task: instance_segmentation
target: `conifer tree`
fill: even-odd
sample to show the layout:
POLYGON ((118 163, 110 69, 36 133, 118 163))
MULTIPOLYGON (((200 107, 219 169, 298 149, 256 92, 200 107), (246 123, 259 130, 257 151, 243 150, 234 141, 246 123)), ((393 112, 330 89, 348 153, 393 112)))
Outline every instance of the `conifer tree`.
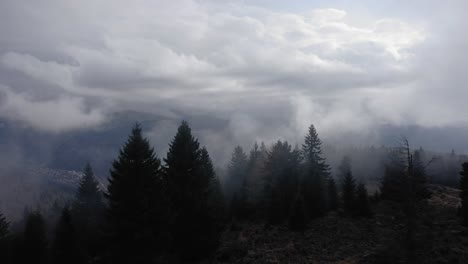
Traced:
POLYGON ((357 186, 356 195, 355 210, 355 214, 356 216, 365 217, 370 217, 372 214, 369 199, 367 190, 364 184, 363 185, 362 183, 357 186))
POLYGON ((224 197, 222 193, 220 183, 218 178, 216 175, 212 161, 206 148, 204 146, 201 150, 201 160, 203 171, 200 173, 207 176, 210 180, 208 187, 207 216, 207 223, 210 223, 206 230, 207 240, 208 245, 206 247, 210 250, 217 247, 219 242, 222 229, 224 225, 225 217, 225 208, 224 197))
POLYGON ((381 186, 381 195, 383 199, 391 200, 402 204, 407 203, 414 205, 414 203, 426 198, 430 197, 430 193, 427 188, 427 177, 424 165, 419 151, 411 152, 408 140, 403 137, 401 146, 390 153, 390 163, 386 165, 385 171, 381 186))
POLYGON ((423 155, 425 154, 419 150, 415 150, 412 159, 412 165, 413 167, 411 180, 414 187, 414 189, 412 190, 419 199, 424 199, 429 198, 431 194, 427 187, 428 182, 427 177, 426 166, 423 155))
POLYGON ((464 226, 468 226, 468 162, 466 162, 462 164, 462 170, 460 173, 461 177, 460 182, 460 187, 461 191, 460 194, 461 202, 461 206, 460 210, 462 219, 462 223, 464 226))
POLYGON ((163 185, 160 165, 160 161, 156 156, 154 150, 149 144, 148 140, 142 136, 142 128, 137 124, 132 130, 131 134, 121 150, 118 158, 113 162, 106 194, 105 195, 108 201, 108 206, 106 218, 106 231, 109 261, 113 263, 152 263, 164 251, 167 241, 162 241, 165 233, 166 213, 163 191, 163 185))
POLYGON ((304 198, 300 192, 296 197, 293 204, 292 209, 289 220, 289 228, 294 231, 304 231, 307 227, 307 221, 306 210, 304 202, 304 198))
POLYGON ((75 228, 77 231, 77 237, 82 247, 90 257, 95 257, 98 253, 99 250, 102 245, 100 245, 100 226, 102 226, 105 206, 104 204, 103 197, 99 182, 94 175, 91 165, 89 163, 84 167, 83 176, 80 181, 77 193, 76 194, 71 213, 75 224, 75 228))
POLYGON ((268 219, 271 224, 279 224, 286 220, 291 211, 291 205, 293 204, 296 193, 297 193, 299 173, 298 169, 299 165, 299 153, 296 151, 292 151, 291 145, 286 142, 278 141, 272 148, 268 155, 265 165, 265 175, 264 198, 266 212, 268 219))
POLYGON ((213 234, 213 228, 217 223, 210 215, 213 208, 209 202, 213 191, 210 187, 212 186, 215 176, 213 171, 206 170, 207 156, 207 152, 201 150, 197 139, 192 136, 191 129, 185 120, 179 127, 175 136, 170 144, 165 163, 165 173, 171 205, 171 210, 174 217, 171 221, 171 233, 173 237, 173 247, 180 257, 186 260, 197 260, 205 257, 213 253, 218 245, 218 234, 213 234))
POLYGON ((9 232, 9 223, 0 211, 0 241, 2 241, 6 240, 7 237, 9 232))
POLYGON ((329 209, 333 211, 338 209, 339 204, 338 193, 337 187, 335 181, 333 177, 329 177, 327 185, 328 189, 328 201, 329 209))
POLYGON ((9 256, 9 252, 8 248, 10 241, 8 240, 9 232, 9 223, 0 211, 0 260, 8 260, 9 256))
POLYGON ((257 211, 259 205, 262 197, 263 185, 263 181, 265 162, 268 152, 263 142, 262 142, 260 148, 256 142, 255 143, 253 148, 250 152, 248 162, 247 180, 244 182, 241 194, 241 200, 242 198, 246 201, 244 203, 247 207, 249 216, 253 214, 257 211))
POLYGON ((406 217, 406 227, 405 244, 408 262, 414 262, 416 238, 415 231, 418 225, 417 204, 431 195, 427 190, 425 170, 420 158, 418 152, 412 153, 409 142, 404 136, 401 140, 401 145, 391 155, 391 163, 387 165, 384 177, 382 181, 381 190, 381 194, 382 198, 396 202, 401 208, 406 217))
POLYGON ((22 253, 20 257, 22 263, 37 263, 42 264, 47 263, 48 259, 48 243, 46 237, 46 230, 44 218, 40 212, 33 212, 28 215, 26 220, 25 227, 23 235, 23 248, 22 253))
POLYGON ((67 208, 63 208, 61 216, 55 230, 55 234, 54 239, 52 246, 52 262, 57 264, 68 263, 73 264, 84 263, 78 244, 78 240, 76 231, 74 226, 72 222, 71 211, 67 208))
POLYGON ((329 171, 329 167, 322 156, 321 144, 322 144, 314 125, 311 125, 305 138, 305 142, 302 146, 302 153, 304 161, 304 175, 303 179, 304 183, 304 190, 303 190, 308 214, 312 218, 321 216, 326 212, 327 208, 326 186, 327 180, 330 174, 329 171))
POLYGON ((104 205, 103 200, 103 195, 100 186, 99 182, 94 175, 91 165, 87 163, 83 171, 83 176, 80 181, 78 189, 73 206, 73 210, 81 217, 85 217, 86 218, 90 217, 98 212, 103 209, 104 205))
POLYGON ((241 219, 246 218, 249 213, 249 197, 248 174, 248 161, 247 157, 242 148, 243 147, 237 146, 234 150, 232 154, 231 160, 228 166, 227 175, 228 179, 226 183, 226 193, 230 200, 230 205, 231 215, 236 218, 241 219))
POLYGON ((343 210, 345 215, 349 216, 353 215, 355 202, 356 185, 355 180, 352 174, 350 159, 346 155, 343 159, 341 164, 339 168, 340 172, 340 175, 342 183, 342 194, 343 210))
POLYGON ((449 156, 448 155, 446 174, 445 184, 449 186, 456 187, 458 184, 458 173, 460 164, 457 158, 457 153, 456 155, 455 150, 452 149, 452 150, 449 156))
POLYGON ((246 184, 248 163, 247 156, 241 146, 236 146, 232 154, 231 160, 228 166, 227 174, 226 189, 226 197, 230 200, 235 196, 240 199, 241 194, 241 190, 244 186, 246 184))

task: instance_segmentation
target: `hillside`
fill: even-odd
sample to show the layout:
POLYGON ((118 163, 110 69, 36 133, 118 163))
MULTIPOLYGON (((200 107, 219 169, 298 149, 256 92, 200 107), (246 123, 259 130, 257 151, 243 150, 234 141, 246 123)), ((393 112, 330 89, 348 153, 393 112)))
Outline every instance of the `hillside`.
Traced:
POLYGON ((44 212, 46 212, 56 205, 62 205, 71 199, 74 195, 82 174, 81 172, 46 168, 40 167, 28 167, 24 168, 12 168, 8 169, 2 168, 0 176, 0 209, 9 219, 16 220, 21 218, 25 208, 34 209, 39 209, 44 212))
MULTIPOLYGON (((283 226, 276 227, 266 226, 262 223, 232 223, 229 230, 224 233, 222 245, 217 255, 217 263, 364 263, 399 263, 404 255, 403 240, 405 219, 401 213, 392 203, 381 201, 372 205, 376 216, 370 219, 356 219, 340 217, 335 211, 324 217, 311 222, 307 231, 303 233, 296 233, 289 231, 287 227, 283 226)), ((418 263, 468 263, 468 229, 461 226, 457 217, 457 209, 459 205, 458 190, 436 185, 431 185, 432 197, 420 205, 418 209, 418 228, 416 232, 416 248, 415 253, 418 263)))

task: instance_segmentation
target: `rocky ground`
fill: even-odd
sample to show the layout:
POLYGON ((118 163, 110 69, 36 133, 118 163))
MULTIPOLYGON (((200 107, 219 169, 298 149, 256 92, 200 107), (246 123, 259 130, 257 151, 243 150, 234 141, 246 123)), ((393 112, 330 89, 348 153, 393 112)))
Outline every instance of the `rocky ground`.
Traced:
MULTIPOLYGON (((286 226, 275 226, 269 227, 262 223, 256 223, 248 222, 231 224, 230 229, 224 233, 221 247, 216 258, 216 263, 407 263, 405 217, 394 204, 382 201, 374 204, 375 217, 368 219, 361 219, 345 218, 336 213, 331 213, 325 217, 311 222, 308 230, 302 233, 292 232, 288 230, 286 226)), ((433 194, 431 198, 418 206, 418 219, 415 233, 414 254, 410 263, 468 263, 468 230, 460 225, 456 210, 459 205, 458 190, 439 186, 430 186, 433 194)))

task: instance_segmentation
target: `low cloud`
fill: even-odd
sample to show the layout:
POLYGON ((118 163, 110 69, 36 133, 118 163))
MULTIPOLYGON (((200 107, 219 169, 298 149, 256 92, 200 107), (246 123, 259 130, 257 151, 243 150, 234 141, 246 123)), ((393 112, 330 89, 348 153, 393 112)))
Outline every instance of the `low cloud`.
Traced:
MULTIPOLYGON (((459 96, 466 95, 464 87, 466 76, 455 76, 449 69, 458 64, 466 65, 466 54, 456 55, 450 49, 466 41, 465 34, 448 33, 430 23, 443 21, 443 16, 425 17, 423 23, 396 17, 362 15, 358 12, 339 9, 308 8, 302 14, 237 3, 186 0, 173 3, 145 1, 82 1, 78 4, 53 0, 34 3, 5 0, 0 5, 2 21, 0 28, 0 76, 2 117, 22 121, 38 129, 57 132, 95 125, 105 121, 107 114, 125 109, 167 112, 169 116, 173 111, 204 114, 228 120, 230 129, 238 131, 229 138, 241 144, 248 140, 267 140, 280 137, 295 141, 302 135, 310 123, 315 123, 324 134, 331 135, 344 132, 372 134, 371 129, 376 124, 439 126, 468 123, 458 114, 463 103, 459 96), (42 89, 35 88, 48 86, 54 95, 46 100, 41 97, 42 89), (447 67, 435 72, 432 66, 446 63, 447 67), (12 78, 23 78, 20 83, 12 78)), ((435 4, 432 12, 438 13, 435 4)))

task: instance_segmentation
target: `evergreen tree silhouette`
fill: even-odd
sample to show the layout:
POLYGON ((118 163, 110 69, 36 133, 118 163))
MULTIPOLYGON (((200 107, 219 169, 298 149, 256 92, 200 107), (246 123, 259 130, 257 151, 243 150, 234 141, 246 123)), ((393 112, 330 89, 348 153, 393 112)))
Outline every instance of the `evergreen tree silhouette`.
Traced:
POLYGON ((335 180, 331 177, 328 180, 328 185, 327 183, 328 191, 328 201, 329 209, 335 211, 333 210, 337 210, 339 206, 339 203, 338 192, 335 180))
POLYGON ((264 200, 266 213, 269 223, 274 224, 279 224, 288 219, 288 217, 291 212, 291 207, 293 203, 298 189, 299 171, 298 172, 300 159, 298 151, 292 151, 291 145, 286 142, 278 141, 272 148, 268 155, 265 165, 265 175, 264 179, 265 183, 264 190, 264 200))
POLYGON ((340 176, 342 183, 342 193, 343 209, 344 213, 348 216, 352 216, 355 210, 354 211, 356 189, 356 185, 355 180, 352 174, 350 159, 346 155, 343 159, 341 164, 339 168, 340 172, 340 176))
POLYGON ((184 260, 198 260, 206 257, 214 253, 218 245, 218 234, 214 234, 212 230, 220 231, 215 220, 212 216, 212 209, 210 202, 213 192, 212 186, 215 176, 213 170, 207 170, 208 152, 200 150, 199 141, 192 136, 191 129, 185 120, 179 127, 176 134, 170 144, 165 163, 165 173, 171 205, 171 211, 173 218, 171 221, 171 232, 173 239, 173 247, 176 253, 184 260))
POLYGON ((242 187, 240 196, 239 200, 243 200, 242 204, 247 208, 247 213, 248 217, 256 216, 255 217, 261 216, 258 213, 259 206, 262 199, 264 182, 263 182, 265 162, 268 152, 263 142, 262 142, 260 147, 255 141, 254 146, 249 155, 248 164, 247 178, 244 182, 242 187))
POLYGON ((372 213, 370 205, 368 193, 366 188, 364 184, 360 183, 357 187, 356 193, 355 210, 355 214, 356 216, 365 217, 369 217, 373 214, 372 213))
POLYGON ((306 210, 304 202, 304 198, 300 192, 296 197, 293 204, 292 209, 289 220, 289 228, 294 231, 304 231, 307 227, 307 221, 306 210))
POLYGON ((163 193, 163 184, 161 172, 160 161, 156 156, 154 150, 149 144, 148 140, 142 136, 142 129, 138 123, 132 130, 131 134, 121 150, 118 158, 113 162, 106 194, 105 195, 108 201, 105 235, 107 236, 108 258, 111 263, 153 263, 163 252, 168 241, 163 241, 167 222, 165 204, 163 193))
POLYGON ((304 165, 304 175, 303 179, 304 183, 304 196, 309 217, 314 218, 324 215, 327 209, 327 199, 326 186, 327 180, 330 174, 329 171, 330 169, 322 155, 321 144, 322 144, 314 125, 311 125, 305 138, 305 142, 302 146, 302 153, 305 164, 304 165))
POLYGON ((462 164, 462 170, 460 173, 461 177, 460 182, 460 187, 461 191, 460 194, 461 202, 461 206, 460 210, 462 219, 462 223, 464 226, 468 226, 468 162, 466 162, 462 164))
POLYGON ((11 242, 8 238, 9 238, 9 223, 0 211, 0 260, 7 262, 5 263, 9 263, 10 257, 9 247, 11 242))
POLYGON ((426 166, 423 155, 425 154, 419 150, 415 150, 412 157, 413 175, 410 179, 414 188, 413 192, 415 193, 416 197, 419 197, 419 199, 424 199, 429 198, 431 194, 427 187, 428 183, 427 177, 426 166))
POLYGON ((81 263, 85 263, 80 252, 76 230, 72 222, 71 212, 68 208, 64 208, 55 230, 55 234, 52 246, 52 263, 60 264, 64 263, 77 264, 81 263))
POLYGON ((206 218, 207 226, 205 231, 207 237, 206 241, 207 245, 206 248, 208 252, 218 247, 220 241, 220 237, 222 230, 224 226, 225 218, 225 206, 224 197, 222 193, 221 186, 218 178, 216 175, 212 161, 206 148, 201 148, 201 152, 202 174, 209 178, 210 180, 208 187, 208 191, 207 212, 206 218))
MULTIPOLYGON (((238 202, 242 194, 243 188, 245 188, 247 176, 248 163, 247 156, 241 147, 237 146, 234 150, 229 164, 227 170, 226 191, 225 189, 226 196, 230 201, 236 196, 238 202)), ((234 205, 235 206, 242 206, 240 205, 234 205)))
POLYGON ((0 241, 5 241, 9 233, 9 223, 0 211, 0 241))
POLYGON ((97 256, 101 247, 103 247, 101 242, 102 238, 100 227, 102 226, 104 219, 103 219, 105 207, 103 199, 103 195, 98 181, 94 175, 91 165, 88 163, 85 167, 83 172, 84 174, 80 181, 71 212, 75 224, 75 228, 77 231, 77 238, 85 251, 89 258, 93 258, 97 256))
POLYGON ((46 237, 46 230, 44 218, 40 212, 33 212, 28 215, 26 220, 25 227, 23 235, 22 248, 20 257, 22 263, 38 263, 42 264, 48 262, 48 243, 46 237))

